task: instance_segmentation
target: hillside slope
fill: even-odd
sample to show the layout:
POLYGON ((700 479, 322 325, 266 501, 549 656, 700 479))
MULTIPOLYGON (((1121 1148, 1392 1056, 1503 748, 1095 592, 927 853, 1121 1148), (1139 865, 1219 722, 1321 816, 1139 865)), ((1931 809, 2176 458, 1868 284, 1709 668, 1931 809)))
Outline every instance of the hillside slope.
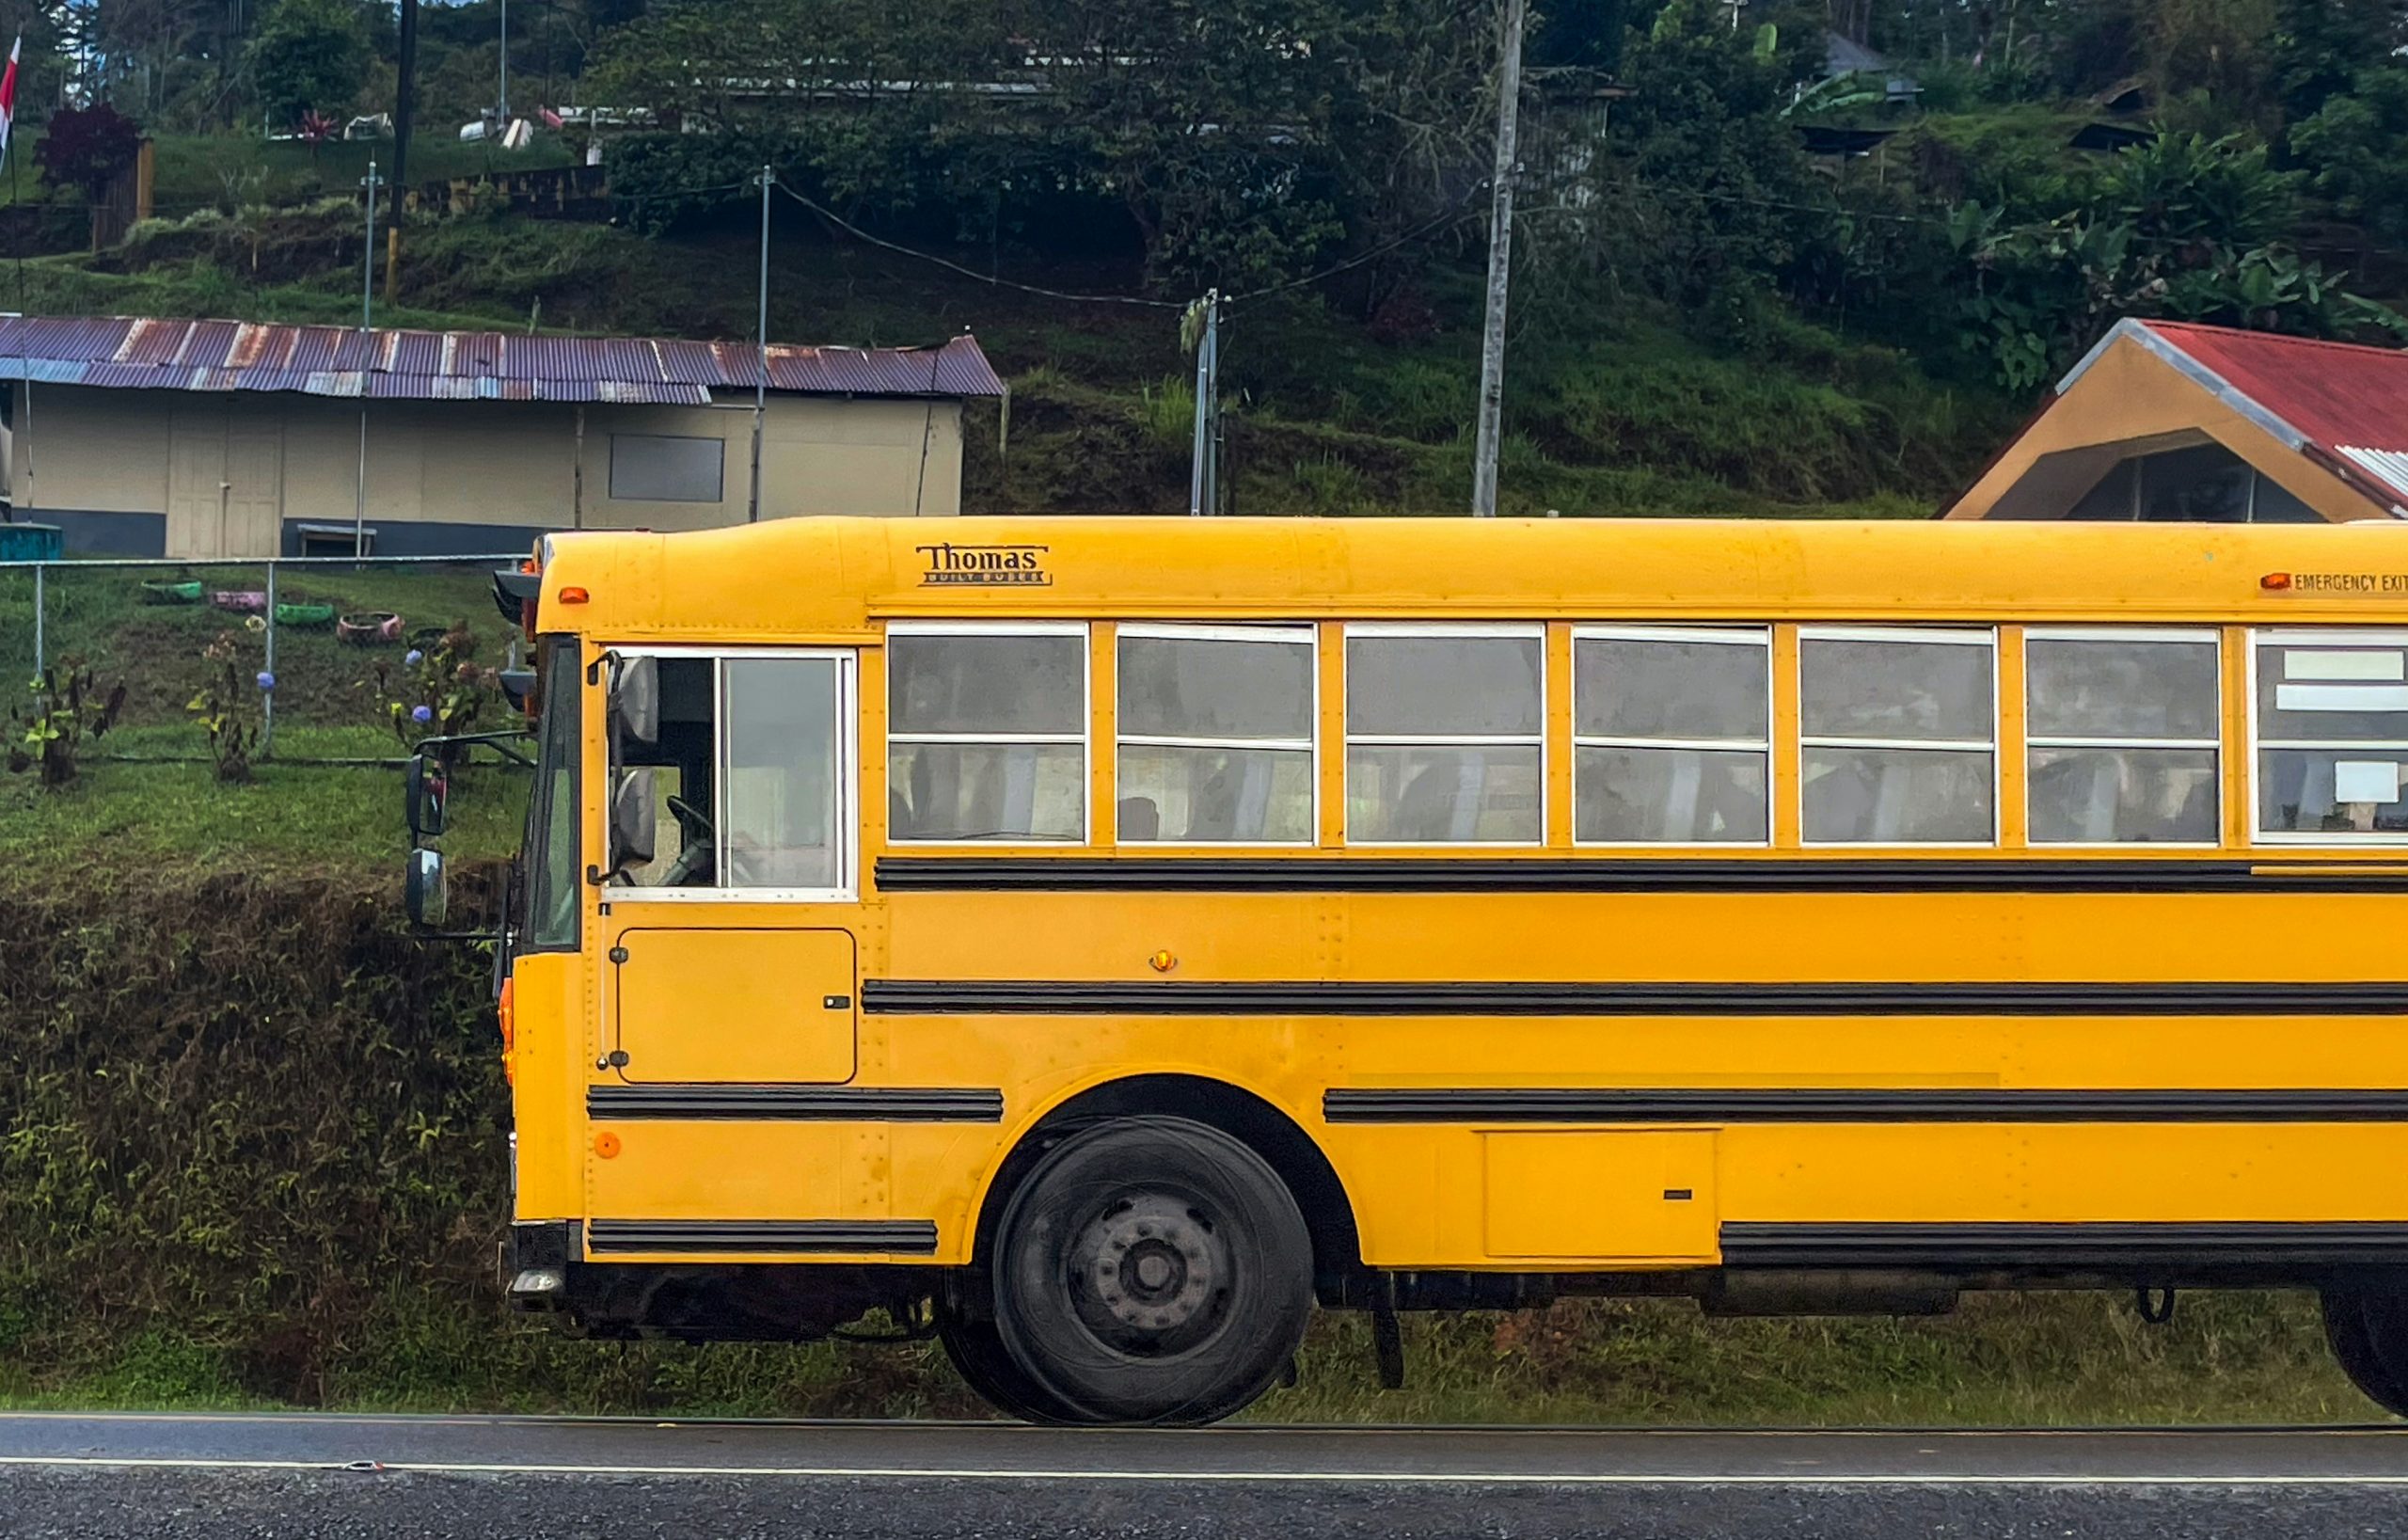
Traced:
MULTIPOLYGON (((1541 274, 1514 314, 1501 500, 1513 513, 1910 516, 1932 511, 1994 445, 2013 416, 1992 392, 1934 380, 1895 350, 1843 339, 1768 305, 1736 338, 1602 289, 1541 274)), ((1049 298, 868 246, 797 215, 773 235, 770 323, 774 337, 818 343, 914 343, 974 330, 1014 388, 1010 407, 972 427, 970 508, 1184 510, 1193 401, 1177 308, 1049 298)), ((1440 263, 1400 324, 1392 305, 1367 321, 1348 294, 1301 290, 1233 307, 1225 333, 1225 393, 1234 507, 1252 513, 1457 513, 1467 502, 1477 367, 1476 270, 1440 263)), ((741 338, 752 332, 755 249, 749 230, 649 240, 620 229, 491 214, 406 227, 393 308, 379 308, 380 322, 741 338)), ((356 318, 361 236, 356 211, 339 201, 304 211, 204 212, 142 226, 128 246, 98 256, 38 257, 0 275, 27 311, 223 316, 343 323, 356 318)), ((1072 293, 1125 294, 1133 275, 1114 268, 1011 270, 1006 276, 1072 293)))

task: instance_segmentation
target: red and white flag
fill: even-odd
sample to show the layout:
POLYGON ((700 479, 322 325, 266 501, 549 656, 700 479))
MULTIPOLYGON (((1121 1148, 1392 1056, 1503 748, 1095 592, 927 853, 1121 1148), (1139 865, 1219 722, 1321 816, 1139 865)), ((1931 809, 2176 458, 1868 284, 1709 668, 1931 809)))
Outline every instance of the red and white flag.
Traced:
POLYGON ((20 52, 23 39, 21 34, 12 43, 4 75, 0 73, 0 164, 5 164, 10 135, 16 113, 20 52))

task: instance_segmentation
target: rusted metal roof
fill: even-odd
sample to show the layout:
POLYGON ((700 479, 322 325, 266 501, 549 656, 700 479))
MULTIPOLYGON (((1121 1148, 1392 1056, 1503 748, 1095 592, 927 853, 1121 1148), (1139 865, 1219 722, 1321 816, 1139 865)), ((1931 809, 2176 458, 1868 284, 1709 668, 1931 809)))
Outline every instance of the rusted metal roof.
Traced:
POLYGON ((2331 467, 2344 461, 2357 468, 2392 509, 2408 500, 2408 351, 2168 321, 2127 319, 2118 323, 2055 388, 2062 397, 2119 338, 2131 340, 2287 447, 2331 467))
MULTIPOLYGON (((752 343, 624 338, 574 338, 496 332, 452 332, 126 317, 0 317, 0 377, 111 389, 291 391, 321 396, 407 400, 499 400, 705 405, 719 389, 752 390, 761 379, 760 354, 752 343)), ((965 333, 933 348, 851 348, 769 344, 768 389, 777 391, 829 396, 927 398, 998 396, 1004 388, 974 339, 965 333)))

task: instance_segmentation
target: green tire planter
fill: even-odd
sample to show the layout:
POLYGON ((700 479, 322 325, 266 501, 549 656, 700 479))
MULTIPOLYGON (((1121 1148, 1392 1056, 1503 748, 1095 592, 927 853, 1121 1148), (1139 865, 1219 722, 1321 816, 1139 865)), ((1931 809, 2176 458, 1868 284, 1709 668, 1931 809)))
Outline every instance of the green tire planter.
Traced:
POLYGON ((280 626, 306 628, 315 628, 332 626, 336 617, 336 606, 329 603, 279 603, 275 608, 275 623, 280 626))
POLYGON ((201 601, 203 587, 198 580, 180 582, 163 582, 144 581, 140 586, 144 602, 150 604, 196 604, 201 601))

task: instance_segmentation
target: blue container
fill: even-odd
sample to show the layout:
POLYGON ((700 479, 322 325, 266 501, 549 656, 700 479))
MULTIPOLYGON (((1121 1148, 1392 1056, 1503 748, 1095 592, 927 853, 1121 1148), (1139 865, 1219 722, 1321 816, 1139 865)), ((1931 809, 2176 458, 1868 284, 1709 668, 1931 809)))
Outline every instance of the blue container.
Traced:
POLYGON ((0 562, 54 562, 61 560, 63 553, 62 532, 59 526, 36 523, 0 523, 0 562))

